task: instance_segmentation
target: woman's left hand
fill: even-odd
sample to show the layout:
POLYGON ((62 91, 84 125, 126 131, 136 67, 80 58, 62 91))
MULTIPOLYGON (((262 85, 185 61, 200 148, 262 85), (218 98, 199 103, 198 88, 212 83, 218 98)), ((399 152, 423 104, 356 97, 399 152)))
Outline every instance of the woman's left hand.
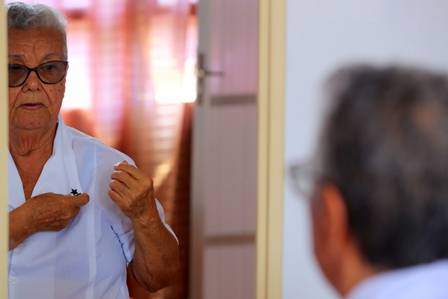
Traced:
POLYGON ((111 177, 109 195, 114 202, 118 205, 125 215, 129 217, 132 221, 136 221, 146 219, 158 219, 158 213, 155 203, 153 183, 152 179, 136 167, 124 161, 115 166, 111 177))
POLYGON ((129 266, 137 281, 150 292, 154 292, 171 284, 176 278, 180 270, 178 245, 174 237, 167 229, 161 220, 158 213, 154 196, 153 182, 148 176, 138 169, 124 161, 116 165, 111 177, 109 196, 116 203, 126 216, 131 219, 134 233, 135 243, 135 251, 133 259, 129 266))

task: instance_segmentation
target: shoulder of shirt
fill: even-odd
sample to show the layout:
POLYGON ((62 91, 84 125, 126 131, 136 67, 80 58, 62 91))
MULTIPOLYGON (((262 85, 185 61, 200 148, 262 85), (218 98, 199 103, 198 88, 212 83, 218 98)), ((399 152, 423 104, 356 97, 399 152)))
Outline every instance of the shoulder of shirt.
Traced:
POLYGON ((87 148, 94 151, 99 155, 103 157, 107 157, 112 160, 116 160, 117 162, 125 160, 133 164, 135 164, 133 160, 129 156, 110 146, 103 143, 103 142, 96 138, 86 134, 76 129, 69 126, 65 125, 67 132, 71 136, 73 147, 80 147, 87 148))

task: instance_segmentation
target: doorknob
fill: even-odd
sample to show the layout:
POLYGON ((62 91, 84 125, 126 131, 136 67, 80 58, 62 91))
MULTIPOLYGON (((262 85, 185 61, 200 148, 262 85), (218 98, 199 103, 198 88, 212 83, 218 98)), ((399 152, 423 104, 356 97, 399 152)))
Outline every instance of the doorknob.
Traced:
POLYGON ((205 57, 205 53, 199 53, 198 55, 198 59, 196 72, 197 80, 197 97, 196 102, 198 105, 202 104, 204 95, 204 90, 206 86, 206 79, 210 77, 224 77, 224 72, 222 71, 211 70, 206 67, 205 57))

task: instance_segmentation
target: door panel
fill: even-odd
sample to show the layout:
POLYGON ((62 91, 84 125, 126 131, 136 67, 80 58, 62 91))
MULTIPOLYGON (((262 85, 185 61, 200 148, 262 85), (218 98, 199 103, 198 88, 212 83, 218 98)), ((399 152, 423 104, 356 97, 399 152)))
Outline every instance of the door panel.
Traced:
POLYGON ((232 105, 227 106, 211 107, 208 111, 212 120, 206 129, 204 137, 207 141, 207 152, 203 155, 206 165, 203 170, 205 181, 210 186, 205 186, 203 195, 205 199, 204 230, 205 235, 254 233, 256 222, 255 216, 256 202, 256 148, 256 105, 232 105))
POLYGON ((205 252, 205 260, 204 285, 208 285, 204 290, 204 298, 222 299, 237 298, 255 298, 255 281, 253 273, 255 266, 255 259, 253 253, 255 249, 254 244, 243 244, 234 246, 212 246, 207 248, 205 252), (243 269, 241 265, 247 265, 243 269))
POLYGON ((193 142, 192 224, 191 299, 217 299, 221 298, 244 299, 255 298, 255 236, 256 230, 257 128, 258 26, 258 0, 204 0, 199 2, 199 50, 200 58, 199 98, 195 106, 193 142))

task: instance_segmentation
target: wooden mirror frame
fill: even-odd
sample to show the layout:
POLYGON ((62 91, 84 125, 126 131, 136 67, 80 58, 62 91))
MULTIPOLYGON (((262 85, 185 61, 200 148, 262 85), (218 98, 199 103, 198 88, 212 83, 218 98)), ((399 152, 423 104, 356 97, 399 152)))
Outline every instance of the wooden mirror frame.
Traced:
POLYGON ((259 57, 258 122, 258 156, 257 205, 257 299, 275 299, 282 298, 283 254, 283 246, 284 158, 284 116, 285 94, 285 68, 286 46, 286 0, 260 0, 259 57))
POLYGON ((7 81, 7 26, 6 22, 5 9, 4 5, 0 5, 0 67, 0 96, 0 125, 0 169, 3 169, 0 173, 0 298, 8 298, 7 289, 7 272, 8 266, 7 262, 8 248, 8 226, 7 199, 8 195, 7 188, 7 155, 8 151, 7 130, 8 123, 7 106, 8 106, 7 81))

